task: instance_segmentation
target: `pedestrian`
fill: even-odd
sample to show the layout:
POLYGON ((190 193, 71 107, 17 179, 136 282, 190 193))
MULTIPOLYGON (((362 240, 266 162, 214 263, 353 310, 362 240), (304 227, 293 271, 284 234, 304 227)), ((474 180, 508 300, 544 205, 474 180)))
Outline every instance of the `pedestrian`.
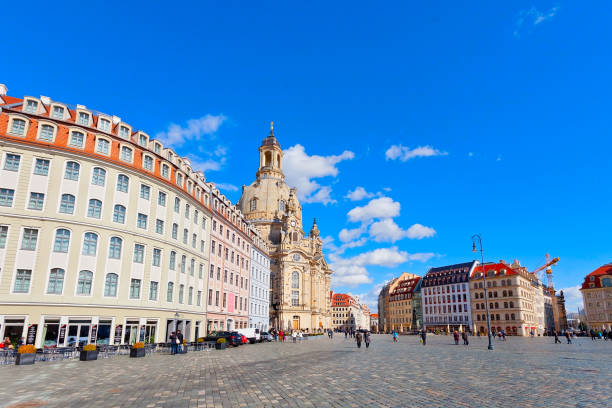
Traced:
POLYGON ((183 353, 183 349, 182 348, 183 344, 183 340, 184 338, 182 333, 181 330, 177 330, 177 335, 176 333, 177 341, 177 353, 179 354, 183 353))
POLYGON ((348 333, 346 329, 344 331, 345 339, 347 339, 348 333))
POLYGON ((176 333, 173 331, 170 335, 169 339, 170 341, 171 355, 172 355, 176 354, 177 348, 177 340, 176 333))
POLYGON ((603 338, 606 342, 608 339, 608 333, 606 329, 603 329, 602 335, 603 333, 603 338))
POLYGON ((330 339, 334 340, 333 339, 334 331, 330 329, 330 339))
POLYGON ((458 331, 454 331, 453 336, 455 344, 456 345, 460 344, 459 343, 459 335, 458 331))
POLYGON ((283 330, 280 330, 279 333, 279 338, 280 342, 283 342, 284 340, 284 334, 283 330))
POLYGON ((593 342, 594 341, 596 340, 596 334, 594 329, 590 329, 590 334, 593 342))
POLYGON ((424 346, 426 345, 426 337, 427 333, 425 329, 424 328, 421 332, 421 340, 424 346))
POLYGON ((565 336, 567 340, 567 344, 572 344, 570 332, 569 334, 569 331, 565 331, 565 336))
POLYGON ((463 344, 465 345, 469 345, 468 334, 467 332, 463 332, 462 334, 463 344))
POLYGON ((556 330, 553 332, 555 340, 555 344, 560 343, 561 343, 561 342, 558 337, 558 333, 556 330))
POLYGON ((356 341, 357 343, 357 347, 360 348, 361 346, 362 341, 362 337, 361 332, 357 332, 355 336, 356 341))
POLYGON ((398 334, 394 329, 392 333, 393 338, 393 342, 398 342, 398 334))
POLYGON ((291 335, 292 337, 293 343, 296 343, 297 339, 297 331, 295 330, 293 330, 291 335))
POLYGON ((366 347, 366 348, 370 348, 369 347, 371 340, 371 335, 370 331, 366 331, 364 335, 364 339, 366 347))
POLYGON ((303 335, 301 331, 299 331, 298 334, 298 339, 300 343, 301 343, 303 339, 303 335))
POLYGON ((534 331, 532 329, 530 332, 530 335, 533 339, 534 335, 534 331))
POLYGON ((501 332, 501 336, 503 341, 506 341, 506 334, 505 330, 502 330, 501 332))

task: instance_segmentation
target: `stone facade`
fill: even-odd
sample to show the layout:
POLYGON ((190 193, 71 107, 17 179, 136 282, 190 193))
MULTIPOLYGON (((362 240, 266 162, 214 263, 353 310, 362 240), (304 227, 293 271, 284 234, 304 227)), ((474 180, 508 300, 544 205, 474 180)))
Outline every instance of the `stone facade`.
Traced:
POLYGON ((415 296, 420 292, 421 278, 417 277, 401 280, 389 296, 389 322, 391 331, 406 332, 419 328, 417 320, 417 311, 420 307, 420 296, 415 296))
POLYGON ((245 217, 260 231, 263 238, 267 240, 270 251, 271 286, 271 326, 280 329, 298 329, 308 331, 322 330, 331 327, 330 290, 332 271, 329 267, 322 252, 322 243, 315 220, 308 236, 303 231, 302 209, 297 197, 297 190, 286 185, 282 168, 283 152, 271 128, 269 136, 264 139, 259 149, 259 166, 255 180, 251 185, 242 187, 242 195, 238 204, 245 217))
POLYGON ((612 329, 612 263, 603 266, 597 269, 586 276, 581 288, 584 304, 587 328, 599 330, 605 329, 609 330, 612 329))

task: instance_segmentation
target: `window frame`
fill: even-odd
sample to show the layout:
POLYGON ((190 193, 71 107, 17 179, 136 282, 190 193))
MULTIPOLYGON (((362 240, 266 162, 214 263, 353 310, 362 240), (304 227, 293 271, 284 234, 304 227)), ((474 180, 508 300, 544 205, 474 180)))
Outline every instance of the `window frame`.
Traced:
POLYGON ((56 124, 50 121, 43 120, 39 120, 38 124, 37 129, 36 139, 43 142, 48 143, 54 143, 57 135, 57 131, 58 129, 56 124), (43 126, 48 126, 52 128, 53 130, 52 132, 51 139, 45 139, 41 137, 42 133, 43 126))
POLYGON ((7 128, 7 134, 14 136, 21 137, 26 137, 29 130, 30 124, 30 120, 28 116, 12 113, 9 116, 9 122, 7 128), (24 121, 23 133, 17 133, 13 132, 14 124, 14 120, 20 120, 24 121))

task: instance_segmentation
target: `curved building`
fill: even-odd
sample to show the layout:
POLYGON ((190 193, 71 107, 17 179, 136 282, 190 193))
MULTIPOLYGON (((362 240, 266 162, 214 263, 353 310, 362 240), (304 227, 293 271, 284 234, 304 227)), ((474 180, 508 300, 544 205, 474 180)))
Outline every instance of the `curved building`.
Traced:
MULTIPOLYGON (((206 323, 205 309, 209 267, 210 230, 212 222, 211 191, 215 186, 207 182, 203 174, 192 169, 188 161, 119 118, 91 110, 81 105, 72 106, 41 97, 14 98, 6 95, 6 88, 0 84, 0 337, 24 338, 38 347, 71 345, 76 343, 129 344, 136 341, 163 342, 170 332, 180 328, 189 342, 204 334, 206 323)), ((221 216, 224 222, 243 232, 248 241, 249 228, 246 222, 221 216)), ((247 302, 245 298, 241 303, 244 328, 247 323, 247 302)), ((243 282, 242 296, 248 297, 248 286, 243 282)), ((246 247, 241 257, 249 258, 246 247)), ((247 261, 243 276, 248 277, 247 261)))

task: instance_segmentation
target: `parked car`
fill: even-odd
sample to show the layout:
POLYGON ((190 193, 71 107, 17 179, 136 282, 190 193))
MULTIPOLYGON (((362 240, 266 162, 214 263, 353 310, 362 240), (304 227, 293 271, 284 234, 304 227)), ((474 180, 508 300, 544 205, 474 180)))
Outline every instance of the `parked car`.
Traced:
POLYGON ((266 332, 262 332, 260 333, 261 341, 265 341, 270 342, 274 340, 274 338, 270 333, 266 332))
POLYGON ((230 333, 232 337, 231 340, 231 344, 235 346, 238 346, 244 344, 244 340, 242 335, 239 333, 235 331, 230 333))
POLYGON ((244 328, 236 330, 242 335, 246 336, 250 343, 261 342, 261 340, 260 329, 256 328, 244 328))
POLYGON ((246 336, 245 336, 241 334, 242 340, 242 344, 247 344, 249 341, 246 336))
POLYGON ((228 345, 237 346, 242 344, 242 339, 239 333, 235 332, 221 331, 216 331, 218 332, 213 332, 209 334, 209 335, 205 337, 205 341, 216 341, 220 338, 225 338, 228 345))

